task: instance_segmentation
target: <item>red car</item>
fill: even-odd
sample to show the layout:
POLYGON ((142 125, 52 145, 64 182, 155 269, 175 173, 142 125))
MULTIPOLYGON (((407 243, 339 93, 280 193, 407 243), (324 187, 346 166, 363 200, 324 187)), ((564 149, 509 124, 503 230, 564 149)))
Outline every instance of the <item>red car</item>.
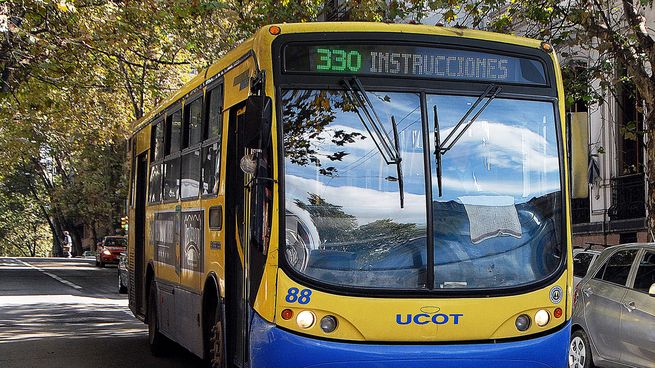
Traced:
POLYGON ((104 267, 104 265, 109 263, 118 264, 119 260, 119 256, 121 252, 126 252, 127 248, 127 238, 123 236, 105 236, 100 245, 98 245, 96 255, 96 266, 104 267))

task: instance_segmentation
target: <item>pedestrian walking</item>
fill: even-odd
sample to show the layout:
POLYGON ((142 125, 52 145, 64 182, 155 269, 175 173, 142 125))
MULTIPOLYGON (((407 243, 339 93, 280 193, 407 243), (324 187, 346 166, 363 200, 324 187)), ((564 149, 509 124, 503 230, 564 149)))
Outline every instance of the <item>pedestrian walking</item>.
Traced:
POLYGON ((72 258, 72 239, 68 231, 64 231, 63 247, 64 253, 67 257, 68 258, 72 258))

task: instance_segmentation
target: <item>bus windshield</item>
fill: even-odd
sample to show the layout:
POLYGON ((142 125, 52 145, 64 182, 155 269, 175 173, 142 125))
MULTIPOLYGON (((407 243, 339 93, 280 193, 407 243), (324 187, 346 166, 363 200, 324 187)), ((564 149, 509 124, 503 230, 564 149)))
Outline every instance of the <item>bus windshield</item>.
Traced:
POLYGON ((285 160, 285 255, 287 263, 297 272, 318 282, 348 287, 409 290, 457 288, 464 289, 490 289, 530 284, 551 275, 561 261, 561 188, 554 106, 553 102, 495 98, 442 158, 442 196, 439 192, 435 156, 435 128, 445 138, 480 96, 426 95, 427 111, 438 110, 438 124, 432 124, 432 117, 422 117, 421 98, 418 93, 377 91, 369 88, 365 93, 380 125, 378 133, 363 117, 362 106, 354 102, 347 90, 289 89, 282 93, 282 117, 285 160), (386 157, 382 140, 394 145, 403 172, 386 157), (430 263, 434 264, 434 284, 428 285, 427 271, 430 263), (429 244, 434 247, 434 262, 427 262, 429 244), (433 215, 432 223, 428 224, 428 207, 433 215))

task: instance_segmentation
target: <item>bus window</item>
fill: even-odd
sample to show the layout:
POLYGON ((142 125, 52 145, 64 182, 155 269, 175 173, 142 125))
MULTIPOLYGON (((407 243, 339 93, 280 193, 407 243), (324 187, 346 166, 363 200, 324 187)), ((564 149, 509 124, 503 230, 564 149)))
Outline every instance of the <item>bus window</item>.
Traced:
POLYGON ((180 164, 180 157, 165 162, 164 167, 164 173, 163 194, 162 199, 165 201, 170 200, 174 200, 179 198, 180 164))
POLYGON ((218 193, 218 189, 220 170, 220 143, 217 142, 202 149, 202 191, 201 195, 210 195, 218 193))
POLYGON ((164 126, 161 121, 156 123, 156 124, 152 126, 151 139, 151 162, 159 160, 163 158, 164 150, 164 126))
POLYGON ((202 122, 201 118, 202 108, 202 99, 198 98, 185 107, 184 140, 185 138, 184 147, 190 147, 199 143, 202 139, 202 122))
POLYGON ((181 196, 183 199, 192 198, 197 198, 199 194, 200 170, 200 150, 196 150, 186 154, 182 157, 181 190, 181 196))
POLYGON ((220 138, 222 131, 222 85, 220 85, 208 92, 207 117, 208 115, 207 122, 206 139, 220 138))
POLYGON ((149 203, 159 202, 161 199, 161 164, 156 164, 151 166, 150 172, 149 195, 149 203))
POLYGON ((166 122, 167 146, 166 155, 174 153, 180 150, 181 131, 181 124, 182 124, 180 111, 177 111, 167 117, 166 122))

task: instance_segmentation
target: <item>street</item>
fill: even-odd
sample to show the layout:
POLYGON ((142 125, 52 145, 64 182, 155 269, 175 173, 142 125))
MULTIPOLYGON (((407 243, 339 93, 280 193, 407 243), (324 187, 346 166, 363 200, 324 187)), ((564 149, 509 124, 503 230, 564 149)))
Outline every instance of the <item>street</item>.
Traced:
POLYGON ((172 346, 166 357, 156 358, 151 355, 148 347, 146 325, 134 318, 128 307, 127 297, 117 293, 117 268, 112 265, 102 268, 95 267, 92 259, 37 258, 0 258, 0 368, 50 367, 55 368, 108 367, 200 367, 202 362, 178 346, 172 346))

